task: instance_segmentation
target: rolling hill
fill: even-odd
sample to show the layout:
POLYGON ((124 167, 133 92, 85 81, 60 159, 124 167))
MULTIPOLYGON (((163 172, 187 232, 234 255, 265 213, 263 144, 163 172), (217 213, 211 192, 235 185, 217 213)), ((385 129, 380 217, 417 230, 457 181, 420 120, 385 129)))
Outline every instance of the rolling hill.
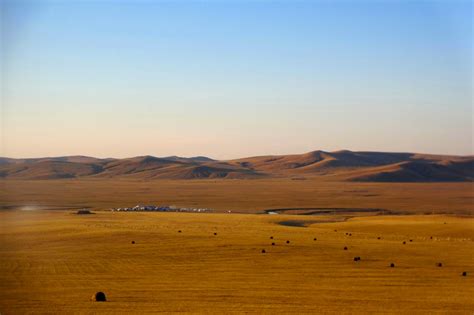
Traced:
POLYGON ((343 150, 334 152, 314 151, 302 154, 270 156, 261 156, 222 161, 218 161, 202 156, 187 158, 173 156, 161 158, 150 156, 144 156, 120 159, 101 159, 84 156, 71 156, 23 159, 0 158, 0 178, 11 179, 51 179, 88 177, 93 178, 171 179, 202 179, 209 178, 242 179, 269 178, 273 177, 301 179, 308 177, 321 177, 330 180, 374 182, 437 182, 470 181, 474 180, 474 156, 450 156, 408 153, 360 152, 343 150))

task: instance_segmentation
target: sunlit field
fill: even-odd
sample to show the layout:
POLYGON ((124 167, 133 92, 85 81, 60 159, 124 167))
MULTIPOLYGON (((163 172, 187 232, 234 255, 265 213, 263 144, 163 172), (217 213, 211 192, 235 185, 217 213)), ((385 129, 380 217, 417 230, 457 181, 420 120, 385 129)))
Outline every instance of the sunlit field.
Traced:
POLYGON ((29 211, 8 210, 0 212, 0 292, 0 310, 2 314, 41 313, 149 313, 153 312, 272 313, 347 312, 359 313, 382 312, 428 313, 449 311, 469 314, 474 311, 474 245, 474 219, 466 217, 439 215, 381 216, 356 217, 344 222, 334 222, 334 216, 257 215, 247 214, 137 213, 96 212, 90 215, 78 215, 71 211, 29 211), (108 302, 91 302, 90 297, 98 291, 106 292, 108 302), (305 227, 282 226, 281 221, 309 221, 305 227))
POLYGON ((184 207, 210 208, 218 212, 233 212, 256 213, 272 208, 307 207, 375 208, 389 210, 397 213, 418 214, 448 213, 457 214, 473 214, 474 186, 472 182, 450 183, 362 183, 330 181, 315 178, 303 180, 279 179, 251 180, 130 180, 110 179, 30 180, 0 180, 0 207, 8 209, 48 207, 56 209, 90 207, 94 210, 107 210, 113 207, 131 207, 138 204, 173 205, 184 207))

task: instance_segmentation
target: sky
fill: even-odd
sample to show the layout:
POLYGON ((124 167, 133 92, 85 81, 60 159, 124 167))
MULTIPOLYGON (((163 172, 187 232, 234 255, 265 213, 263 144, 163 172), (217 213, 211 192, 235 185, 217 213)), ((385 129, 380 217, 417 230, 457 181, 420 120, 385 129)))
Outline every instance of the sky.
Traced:
POLYGON ((101 157, 128 157, 142 155, 166 156, 171 155, 189 156, 202 155, 223 159, 258 155, 302 153, 314 150, 338 150, 408 152, 473 155, 472 62, 472 24, 473 6, 471 1, 205 1, 18 1, 0 0, 0 89, 0 156, 27 157, 86 155, 101 157))

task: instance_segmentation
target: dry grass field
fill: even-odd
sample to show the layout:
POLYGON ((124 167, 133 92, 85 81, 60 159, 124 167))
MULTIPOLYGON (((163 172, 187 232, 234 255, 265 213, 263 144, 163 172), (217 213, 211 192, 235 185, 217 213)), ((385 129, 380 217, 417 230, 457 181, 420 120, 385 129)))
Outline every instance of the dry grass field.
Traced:
POLYGON ((381 313, 457 313, 472 314, 474 310, 474 228, 473 207, 474 193, 472 183, 370 183, 340 182, 316 179, 299 180, 283 179, 237 180, 180 180, 69 179, 65 180, 0 180, 0 303, 0 314, 47 313, 56 314, 187 312, 202 313, 381 313), (256 215, 266 209, 286 207, 382 208, 402 215, 377 215, 370 213, 307 216, 301 215, 256 215), (137 204, 167 204, 185 207, 208 207, 224 213, 122 213, 103 211, 113 207, 133 206, 137 204), (90 298, 96 291, 105 291, 109 300, 105 303, 91 302, 90 298), (73 215, 78 207, 92 207, 95 215, 73 215), (360 256, 362 261, 354 262, 355 256, 360 256), (284 226, 281 222, 300 226, 284 226))
POLYGON ((191 207, 210 208, 222 212, 229 210, 236 212, 254 213, 271 208, 302 207, 381 208, 398 212, 425 214, 438 213, 473 214, 474 206, 474 186, 473 182, 449 183, 370 183, 330 181, 319 179, 296 180, 281 178, 282 179, 224 180, 162 180, 88 179, 42 180, 0 180, 0 208, 45 206, 50 207, 91 207, 95 210, 132 206, 139 204, 164 204, 191 207))
POLYGON ((472 218, 441 215, 383 216, 356 217, 345 222, 317 223, 313 221, 332 221, 335 217, 274 215, 168 213, 124 213, 100 212, 90 215, 77 215, 69 211, 1 211, 0 216, 0 314, 47 313, 75 314, 108 313, 139 314, 157 312, 230 313, 414 313, 451 313, 472 314, 474 310, 474 222, 472 218), (277 224, 289 220, 310 220, 306 227, 291 227, 277 224), (105 291, 108 300, 105 304, 88 300, 97 291, 105 291), (361 256, 360 262, 353 261, 354 256, 361 256), (460 274, 465 271, 469 272, 466 278, 460 274))

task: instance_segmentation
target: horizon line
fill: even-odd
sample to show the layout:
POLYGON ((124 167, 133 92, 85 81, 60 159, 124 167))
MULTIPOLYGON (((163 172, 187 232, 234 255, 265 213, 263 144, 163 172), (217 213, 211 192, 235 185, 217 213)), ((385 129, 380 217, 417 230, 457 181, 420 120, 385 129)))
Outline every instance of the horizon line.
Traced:
POLYGON ((284 154, 280 153, 276 154, 272 154, 252 155, 221 159, 219 158, 214 158, 207 155, 202 155, 202 154, 187 156, 172 155, 158 156, 150 154, 137 155, 124 157, 113 157, 109 156, 105 157, 101 157, 90 155, 77 154, 59 155, 28 157, 20 157, 0 156, 1 159, 13 159, 17 160, 30 159, 43 159, 54 158, 77 157, 85 157, 99 159, 128 159, 140 157, 152 157, 164 159, 171 158, 185 158, 189 159, 194 158, 207 158, 216 161, 236 160, 239 159, 259 157, 270 156, 276 156, 299 155, 307 154, 315 152, 330 153, 346 152, 359 153, 372 153, 395 154, 418 154, 422 155, 445 156, 468 157, 474 157, 474 154, 458 154, 442 153, 420 152, 398 151, 385 151, 363 150, 351 150, 347 149, 331 150, 326 151, 326 150, 317 149, 317 150, 308 151, 301 153, 292 153, 284 154))

